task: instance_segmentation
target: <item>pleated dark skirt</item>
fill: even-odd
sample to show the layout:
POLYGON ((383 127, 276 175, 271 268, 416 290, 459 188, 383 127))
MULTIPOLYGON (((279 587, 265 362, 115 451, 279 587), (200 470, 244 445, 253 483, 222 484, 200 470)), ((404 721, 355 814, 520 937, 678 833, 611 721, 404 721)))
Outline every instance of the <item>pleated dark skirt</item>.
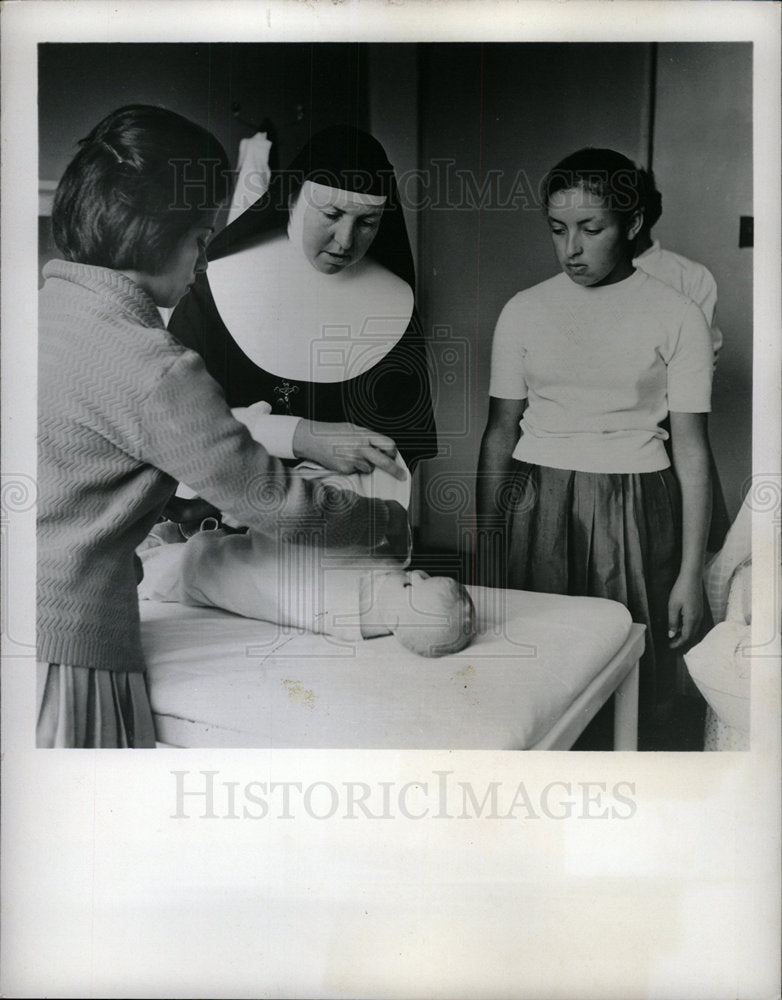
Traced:
POLYGON ((139 672, 114 671, 41 662, 37 664, 38 713, 35 742, 39 748, 155 748, 154 722, 144 674, 139 672))
POLYGON ((681 556, 681 501, 679 485, 670 468, 655 473, 613 474, 577 472, 515 462, 507 502, 508 520, 505 577, 510 588, 569 595, 609 598, 625 605, 636 622, 647 626, 647 644, 640 668, 639 726, 663 717, 672 704, 677 688, 677 654, 668 648, 668 598, 679 571, 681 556))

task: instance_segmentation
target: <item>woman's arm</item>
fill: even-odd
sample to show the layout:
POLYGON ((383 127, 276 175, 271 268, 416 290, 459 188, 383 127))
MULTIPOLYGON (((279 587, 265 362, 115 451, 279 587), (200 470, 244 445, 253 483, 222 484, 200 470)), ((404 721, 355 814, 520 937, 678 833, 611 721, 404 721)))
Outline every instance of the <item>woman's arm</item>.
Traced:
POLYGON ((280 458, 296 458, 312 460, 327 469, 346 474, 357 472, 367 473, 378 467, 400 480, 406 478, 403 469, 395 462, 396 448, 394 441, 389 437, 349 423, 321 422, 290 416, 272 414, 270 404, 261 401, 249 407, 231 409, 232 415, 248 428, 254 440, 263 445, 270 454, 280 458))
POLYGON ((296 457, 293 450, 293 440, 296 429, 302 418, 280 414, 272 414, 272 406, 267 402, 262 400, 245 407, 231 407, 232 416, 247 427, 255 441, 263 445, 270 454, 278 458, 289 459, 296 457))
POLYGON ((527 399, 518 400, 490 397, 489 414, 480 449, 477 488, 477 512, 479 525, 498 525, 504 521, 506 513, 502 510, 501 497, 502 487, 506 483, 511 466, 512 453, 520 437, 520 421, 527 404, 527 399))
POLYGON ((670 412, 673 467, 680 485, 682 498, 682 557, 680 571, 669 598, 669 633, 671 648, 686 647, 693 639, 703 613, 703 566, 711 514, 711 492, 709 453, 706 425, 707 413, 670 412))
POLYGON ((231 415, 219 385, 207 375, 201 359, 192 351, 177 353, 147 394, 129 449, 136 457, 186 484, 212 505, 230 514, 234 521, 281 540, 297 537, 301 525, 307 525, 313 534, 320 534, 331 548, 359 547, 370 550, 387 543, 395 553, 406 553, 409 533, 406 511, 396 502, 369 500, 334 489, 321 489, 303 478, 294 476, 278 459, 271 457, 231 415))
POLYGON ((505 536, 506 512, 502 499, 503 489, 509 479, 513 451, 520 435, 519 423, 527 401, 490 397, 489 414, 480 449, 476 495, 477 507, 477 520, 474 544, 475 582, 485 586, 501 587, 506 585, 505 555, 506 551, 505 536))
POLYGON ((390 437, 350 423, 331 423, 301 419, 293 433, 292 448, 295 457, 312 460, 328 469, 343 473, 368 473, 379 467, 400 481, 405 479, 405 472, 395 461, 396 445, 390 437))

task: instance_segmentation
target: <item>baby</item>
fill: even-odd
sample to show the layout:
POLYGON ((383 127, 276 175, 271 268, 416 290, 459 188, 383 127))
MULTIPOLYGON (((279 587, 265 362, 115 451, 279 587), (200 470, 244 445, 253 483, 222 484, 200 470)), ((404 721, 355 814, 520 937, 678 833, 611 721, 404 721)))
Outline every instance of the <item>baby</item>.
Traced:
POLYGON ((235 534, 218 531, 200 531, 184 544, 162 545, 141 552, 145 576, 139 587, 139 598, 221 608, 240 615, 332 635, 350 642, 390 634, 404 647, 421 656, 436 657, 456 652, 468 646, 475 632, 475 611, 467 589, 448 577, 432 577, 420 570, 406 571, 387 561, 360 564, 327 552, 312 544, 294 545, 254 532, 235 534))

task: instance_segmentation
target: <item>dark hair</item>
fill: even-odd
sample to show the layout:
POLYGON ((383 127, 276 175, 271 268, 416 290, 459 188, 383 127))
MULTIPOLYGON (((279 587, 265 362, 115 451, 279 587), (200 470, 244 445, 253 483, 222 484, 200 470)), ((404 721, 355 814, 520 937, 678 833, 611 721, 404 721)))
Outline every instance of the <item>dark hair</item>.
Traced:
POLYGON ((643 195, 643 208, 644 218, 643 229, 648 232, 656 225, 662 214, 662 196, 657 188, 653 170, 639 169, 643 195))
POLYGON ((214 211, 227 196, 231 180, 229 159, 219 141, 208 130, 165 108, 145 105, 128 105, 109 114, 79 144, 81 148, 67 168, 57 188, 52 213, 53 235, 58 248, 67 260, 117 269, 131 269, 151 274, 159 273, 189 230, 214 211))
POLYGON ((543 186, 543 205, 547 208, 552 195, 559 191, 580 188, 592 192, 603 200, 607 209, 625 217, 644 210, 644 190, 640 171, 630 159, 611 149, 586 147, 564 158, 546 176, 543 186))

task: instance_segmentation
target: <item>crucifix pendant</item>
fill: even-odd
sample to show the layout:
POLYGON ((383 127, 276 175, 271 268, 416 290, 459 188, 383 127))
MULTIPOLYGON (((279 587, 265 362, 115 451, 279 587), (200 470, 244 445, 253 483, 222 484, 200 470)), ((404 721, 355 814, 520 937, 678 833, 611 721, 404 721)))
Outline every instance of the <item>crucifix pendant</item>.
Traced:
POLYGON ((284 380, 280 385, 274 387, 274 391, 279 393, 277 402, 285 407, 288 414, 292 415, 289 397, 299 392, 299 387, 291 384, 284 380))

